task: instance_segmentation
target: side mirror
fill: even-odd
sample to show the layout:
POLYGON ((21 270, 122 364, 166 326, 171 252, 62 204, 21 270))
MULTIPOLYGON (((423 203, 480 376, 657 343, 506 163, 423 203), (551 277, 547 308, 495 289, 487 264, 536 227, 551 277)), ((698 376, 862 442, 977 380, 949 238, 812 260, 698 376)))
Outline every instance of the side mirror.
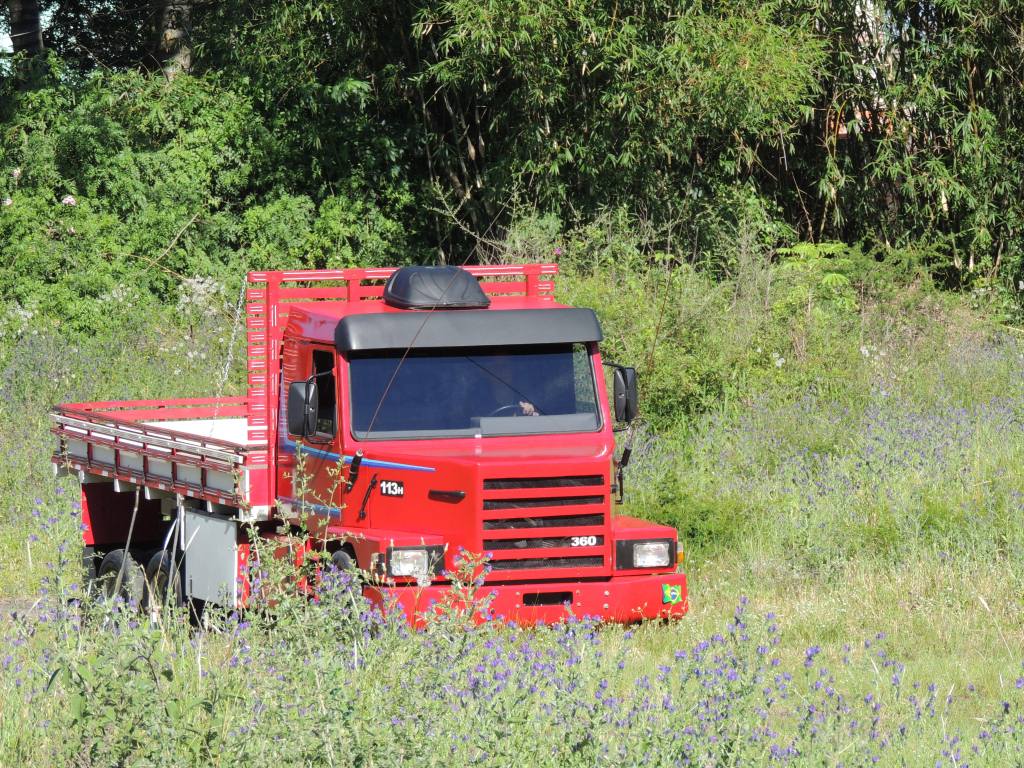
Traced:
POLYGON ((287 421, 289 433, 303 437, 308 437, 315 434, 317 426, 318 404, 318 395, 317 386, 313 378, 306 381, 290 383, 287 407, 287 421))
POLYGON ((638 397, 636 369, 631 367, 616 367, 613 376, 613 393, 614 413, 616 421, 627 423, 632 421, 638 415, 638 397))

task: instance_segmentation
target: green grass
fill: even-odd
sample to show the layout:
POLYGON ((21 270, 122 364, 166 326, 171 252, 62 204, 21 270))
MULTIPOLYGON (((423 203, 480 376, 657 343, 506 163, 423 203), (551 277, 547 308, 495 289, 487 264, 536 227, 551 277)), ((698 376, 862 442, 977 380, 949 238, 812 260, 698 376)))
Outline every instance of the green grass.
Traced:
MULTIPOLYGON (((953 719, 964 725, 987 706, 1017 695, 1014 686, 1024 654, 1024 625, 1020 613, 1021 578, 1004 564, 970 562, 923 553, 916 558, 896 565, 863 557, 848 562, 828 579, 797 573, 774 553, 727 553, 690 567, 690 578, 695 586, 691 613, 686 623, 696 635, 706 634, 723 625, 738 594, 749 595, 753 613, 774 612, 784 629, 783 657, 794 665, 810 645, 822 645, 824 658, 835 664, 842 658, 846 644, 863 656, 863 644, 883 632, 887 651, 907 665, 909 678, 939 682, 959 693, 953 719), (969 683, 978 690, 968 695, 969 683)), ((870 690, 883 680, 868 664, 853 680, 854 689, 870 690)))

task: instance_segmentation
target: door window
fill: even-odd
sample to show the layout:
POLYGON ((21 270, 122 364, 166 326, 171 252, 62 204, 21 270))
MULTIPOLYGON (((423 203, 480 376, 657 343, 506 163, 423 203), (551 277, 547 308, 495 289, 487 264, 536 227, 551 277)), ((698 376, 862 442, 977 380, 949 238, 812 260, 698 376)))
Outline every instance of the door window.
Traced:
POLYGON ((312 354, 312 366, 318 392, 318 407, 316 423, 316 434, 321 437, 334 437, 337 432, 337 414, 335 366, 335 352, 328 350, 315 349, 312 354))

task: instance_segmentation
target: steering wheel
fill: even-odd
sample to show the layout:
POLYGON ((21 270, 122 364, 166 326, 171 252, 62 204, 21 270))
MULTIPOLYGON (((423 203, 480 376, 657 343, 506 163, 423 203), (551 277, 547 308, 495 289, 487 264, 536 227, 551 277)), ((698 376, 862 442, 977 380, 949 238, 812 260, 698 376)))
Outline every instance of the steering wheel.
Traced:
POLYGON ((523 415, 521 405, 518 403, 512 403, 500 406, 487 414, 487 417, 495 417, 501 415, 506 411, 515 411, 512 415, 519 416, 523 415))

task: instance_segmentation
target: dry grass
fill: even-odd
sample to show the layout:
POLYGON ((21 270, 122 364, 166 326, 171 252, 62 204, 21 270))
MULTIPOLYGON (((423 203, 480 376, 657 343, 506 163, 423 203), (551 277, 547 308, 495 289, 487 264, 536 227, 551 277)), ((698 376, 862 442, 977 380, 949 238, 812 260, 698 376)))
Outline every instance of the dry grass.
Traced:
MULTIPOLYGON (((929 556, 893 566, 862 560, 847 562, 833 577, 822 579, 787 568, 786 563, 757 552, 755 547, 745 547, 690 566, 691 612, 679 631, 694 639, 722 629, 731 616, 739 595, 747 595, 751 614, 775 614, 782 631, 781 653, 785 666, 796 666, 811 645, 822 646, 822 657, 830 668, 840 668, 843 655, 862 656, 880 647, 907 666, 906 680, 933 683, 956 694, 953 713, 969 721, 997 708, 1000 702, 1019 693, 1014 689, 1024 658, 1024 612, 1021 608, 1022 577, 1006 565, 929 556)), ((888 675, 864 676, 865 665, 854 665, 859 674, 847 682, 864 693, 888 682, 888 675)), ((660 642, 656 634, 649 639, 655 645, 660 642)))

